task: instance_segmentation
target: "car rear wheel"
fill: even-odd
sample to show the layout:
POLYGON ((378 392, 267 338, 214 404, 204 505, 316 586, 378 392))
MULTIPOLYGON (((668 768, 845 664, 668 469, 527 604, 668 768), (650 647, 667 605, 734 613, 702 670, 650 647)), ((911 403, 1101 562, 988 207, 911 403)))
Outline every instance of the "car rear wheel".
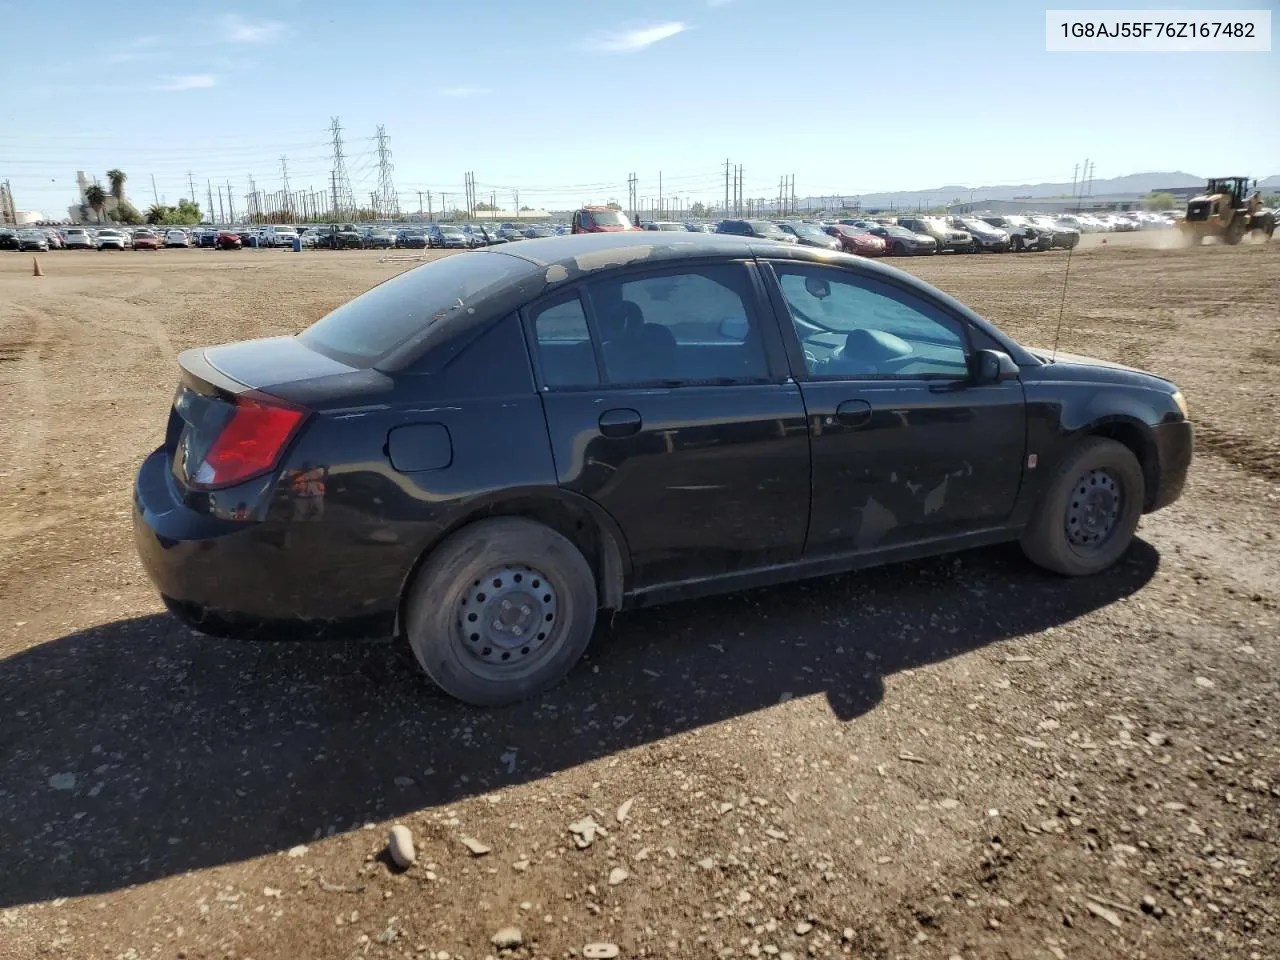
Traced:
POLYGON ((415 579, 408 596, 406 624, 409 642, 420 665, 436 684, 453 697, 475 706, 494 706, 516 702, 543 691, 563 678, 583 654, 594 629, 598 600, 593 573, 580 551, 566 537, 539 523, 521 518, 494 518, 466 526, 433 551, 415 579))
POLYGON ((1021 539, 1022 549, 1034 563, 1068 577, 1095 574, 1113 565, 1128 548, 1142 512, 1145 493, 1144 477, 1138 460, 1128 448, 1112 439, 1089 437, 1066 456, 1037 507, 1021 539))

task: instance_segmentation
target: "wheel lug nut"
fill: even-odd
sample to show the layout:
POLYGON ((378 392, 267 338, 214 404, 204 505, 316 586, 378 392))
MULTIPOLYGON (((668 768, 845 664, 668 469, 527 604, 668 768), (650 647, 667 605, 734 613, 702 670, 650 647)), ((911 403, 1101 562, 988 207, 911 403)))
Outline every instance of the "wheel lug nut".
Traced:
POLYGON ((505 599, 501 601, 501 607, 504 611, 510 609, 511 605, 509 601, 505 599))
POLYGON ((495 619, 492 624, 493 629, 501 631, 503 627, 501 620, 495 619))
POLYGON ((522 628, 517 625, 512 627, 512 633, 516 636, 521 636, 523 632, 522 628))
POLYGON ((531 608, 527 605, 522 605, 520 608, 520 613, 525 616, 528 616, 531 612, 531 608))

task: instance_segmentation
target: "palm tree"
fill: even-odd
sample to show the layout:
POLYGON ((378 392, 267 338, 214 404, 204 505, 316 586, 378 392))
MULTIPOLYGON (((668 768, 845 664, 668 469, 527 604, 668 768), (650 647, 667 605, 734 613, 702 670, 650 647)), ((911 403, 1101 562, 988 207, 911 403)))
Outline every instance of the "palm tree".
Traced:
POLYGON ((122 171, 117 168, 109 170, 106 175, 110 183, 110 193, 118 205, 124 201, 124 185, 127 179, 127 175, 122 171))
POLYGON ((85 200, 89 207, 94 211, 97 222, 101 222, 101 215, 107 199, 107 194, 99 184, 91 184, 85 190, 85 200))

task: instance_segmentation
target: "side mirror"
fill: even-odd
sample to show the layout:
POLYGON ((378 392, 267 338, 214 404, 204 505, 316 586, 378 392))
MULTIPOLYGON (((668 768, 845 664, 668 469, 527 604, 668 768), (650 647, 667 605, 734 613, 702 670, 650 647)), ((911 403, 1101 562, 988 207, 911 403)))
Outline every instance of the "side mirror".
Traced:
POLYGON ((1019 368, 1009 355, 1001 351, 986 349, 980 349, 973 354, 970 362, 971 380, 974 385, 987 385, 1018 378, 1019 368))

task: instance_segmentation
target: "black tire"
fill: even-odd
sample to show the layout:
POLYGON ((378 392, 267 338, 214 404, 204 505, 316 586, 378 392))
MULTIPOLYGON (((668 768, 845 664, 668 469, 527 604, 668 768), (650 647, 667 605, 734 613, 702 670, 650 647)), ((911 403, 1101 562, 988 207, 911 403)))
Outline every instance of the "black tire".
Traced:
POLYGON ((1228 245, 1236 245, 1240 243, 1245 234, 1245 224, 1243 215, 1236 215, 1227 229, 1224 235, 1224 242, 1228 245))
POLYGON ((892 245, 889 252, 891 256, 902 256, 906 255, 906 250, 904 244, 900 241, 895 241, 892 245))
POLYGON ((1056 471, 1022 535, 1021 545, 1028 558, 1041 567, 1068 576, 1083 576, 1097 573, 1113 565, 1129 547, 1143 509, 1145 485, 1141 466, 1133 453, 1118 441, 1090 436, 1068 453, 1056 471), (1112 500, 1118 500, 1109 524, 1104 521, 1095 526, 1080 518, 1088 516, 1090 497, 1108 506, 1112 500))
POLYGON ((526 699, 558 683, 580 659, 590 640, 598 611, 594 574, 579 550, 567 538, 538 522, 516 517, 481 520, 460 530, 431 552, 408 591, 406 624, 409 642, 421 667, 440 688, 457 699, 476 706, 498 706, 526 699), (521 605, 511 610, 515 623, 497 627, 508 611, 492 606, 508 599, 521 605), (486 595, 488 577, 503 594, 486 595), (545 638, 533 630, 546 625, 545 638))
POLYGON ((1024 246, 1023 239, 1020 235, 1014 235, 1011 240, 1011 250, 1014 252, 1022 252, 1024 246))

